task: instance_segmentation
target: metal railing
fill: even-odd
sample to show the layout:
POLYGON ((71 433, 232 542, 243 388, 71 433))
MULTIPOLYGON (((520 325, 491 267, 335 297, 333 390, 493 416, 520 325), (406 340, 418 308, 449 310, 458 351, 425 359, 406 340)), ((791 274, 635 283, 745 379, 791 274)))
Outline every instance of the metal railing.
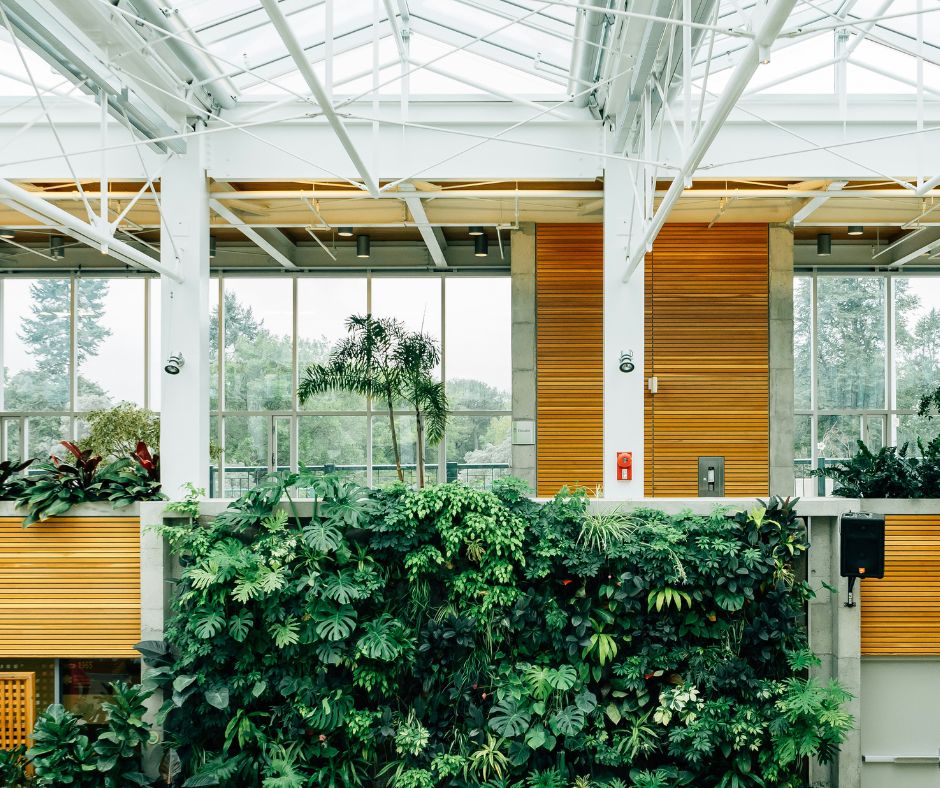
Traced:
MULTIPOLYGON (((209 497, 237 498, 259 483, 272 472, 267 466, 225 466, 223 475, 224 483, 220 489, 218 468, 210 465, 209 482, 209 497)), ((496 479, 510 475, 509 463, 460 463, 452 462, 446 464, 446 482, 459 481, 479 489, 488 489, 496 479)), ((367 465, 339 465, 326 464, 305 467, 313 476, 334 473, 349 475, 364 486, 367 481, 367 465)), ((372 465, 372 485, 378 487, 398 481, 396 465, 372 465)), ((416 465, 402 465, 406 484, 416 483, 416 465)), ((426 479, 438 481, 438 463, 425 465, 426 479)), ((279 472, 292 470, 287 466, 278 466, 275 470, 279 472)))

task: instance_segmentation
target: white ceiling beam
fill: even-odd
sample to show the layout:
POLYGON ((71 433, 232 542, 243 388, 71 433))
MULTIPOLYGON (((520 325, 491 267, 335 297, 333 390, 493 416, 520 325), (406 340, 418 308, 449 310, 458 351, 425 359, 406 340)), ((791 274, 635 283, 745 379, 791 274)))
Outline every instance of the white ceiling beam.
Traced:
POLYGON ((379 191, 378 183, 369 171, 364 161, 355 146, 342 120, 337 114, 323 86, 316 75, 292 29, 280 9, 277 0, 260 0, 278 33, 283 41, 319 106, 363 181, 370 196, 377 196, 379 191))
POLYGON ((45 200, 35 192, 31 192, 6 179, 0 179, 0 196, 6 198, 8 205, 33 218, 41 217, 57 227, 63 232, 79 240, 128 265, 153 271, 169 277, 178 282, 183 281, 178 269, 168 268, 159 260, 117 239, 102 229, 78 218, 59 207, 45 200))
POLYGON ((834 195, 844 189, 848 182, 846 181, 837 181, 829 184, 826 188, 826 193, 812 198, 792 216, 792 221, 795 225, 803 222, 834 195))
POLYGON ((628 259, 623 281, 628 281, 648 251, 674 205, 685 189, 686 181, 690 180, 760 64, 761 52, 766 48, 770 48, 796 4, 796 0, 772 0, 763 13, 754 38, 749 45, 743 58, 730 77, 710 116, 692 145, 686 159, 652 218, 641 241, 635 245, 628 259))
POLYGON ((429 221, 422 201, 413 184, 402 183, 399 187, 399 193, 407 206, 427 247, 434 265, 439 268, 446 268, 447 264, 441 244, 429 221))
POLYGON ((233 211, 220 203, 217 199, 210 199, 209 203, 212 210, 245 235, 283 267, 289 269, 297 268, 294 263, 282 250, 277 248, 272 242, 262 235, 262 231, 250 227, 233 211))
POLYGON ((940 227, 926 227, 901 238, 891 246, 891 261, 888 268, 895 269, 900 268, 909 263, 914 261, 923 256, 928 255, 940 246, 940 227))
POLYGON ((406 65, 409 62, 408 49, 406 41, 406 35, 399 23, 397 15, 392 5, 392 0, 383 0, 384 5, 387 17, 401 62, 406 65))

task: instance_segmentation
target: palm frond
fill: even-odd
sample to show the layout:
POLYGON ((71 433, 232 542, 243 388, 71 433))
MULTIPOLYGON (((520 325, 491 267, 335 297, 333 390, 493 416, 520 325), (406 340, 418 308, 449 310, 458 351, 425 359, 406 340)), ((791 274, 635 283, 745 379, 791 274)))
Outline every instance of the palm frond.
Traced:
POLYGON ((429 445, 438 445, 443 438, 448 418, 448 403, 443 382, 434 381, 426 377, 416 392, 418 396, 416 403, 425 414, 426 426, 426 437, 429 445))

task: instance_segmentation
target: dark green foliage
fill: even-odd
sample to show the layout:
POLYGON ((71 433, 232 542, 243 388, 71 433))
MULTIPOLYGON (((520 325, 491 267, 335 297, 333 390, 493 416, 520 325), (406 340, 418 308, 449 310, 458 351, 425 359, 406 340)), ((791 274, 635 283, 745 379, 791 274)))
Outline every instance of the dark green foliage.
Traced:
POLYGON ((72 786, 76 788, 95 788, 100 785, 100 776, 97 772, 97 759, 92 745, 83 731, 84 722, 59 704, 51 706, 38 718, 32 737, 33 744, 26 753, 34 773, 33 783, 37 786, 72 786))
POLYGON ((40 715, 32 734, 32 746, 27 750, 20 748, 9 753, 0 751, 0 785, 11 788, 30 788, 68 786, 75 788, 127 788, 131 786, 148 786, 152 782, 140 770, 142 749, 150 737, 150 726, 142 720, 146 710, 144 704, 151 694, 140 687, 116 682, 110 686, 113 693, 109 701, 102 704, 107 716, 106 726, 92 742, 86 734, 84 721, 60 705, 53 705, 40 715))
POLYGON ((791 576, 790 561, 806 548, 804 530, 790 503, 775 499, 738 516, 670 516, 651 510, 590 514, 585 497, 564 495, 541 507, 528 499, 519 481, 501 480, 490 493, 448 484, 413 492, 401 485, 372 493, 333 477, 312 480, 289 475, 252 490, 208 524, 190 518, 164 527, 165 536, 185 567, 167 627, 168 644, 148 642, 139 647, 149 668, 147 686, 162 687, 168 745, 180 755, 187 786, 565 786, 802 785, 801 764, 808 755, 831 759, 852 719, 840 708, 847 696, 836 684, 823 686, 805 676, 814 659, 807 649, 801 608, 811 592, 791 576), (286 491, 313 484, 319 498, 312 518, 298 518, 286 491))
POLYGON ((28 479, 21 474, 33 463, 33 458, 22 462, 7 460, 0 462, 0 500, 14 500, 22 493, 28 483, 28 479))
POLYGON ((6 788, 22 788, 27 785, 26 770, 27 765, 25 745, 20 745, 10 750, 0 749, 0 784, 6 788))
POLYGON ((101 458, 69 441, 60 442, 73 457, 73 462, 65 462, 54 456, 48 462, 37 464, 38 473, 15 482, 17 507, 25 507, 28 511, 23 523, 24 528, 54 516, 65 514, 72 506, 86 502, 109 501, 116 510, 140 500, 160 500, 165 498, 160 492, 158 455, 151 455, 145 444, 139 443, 131 458, 121 459, 100 468, 101 458))
POLYGON ((908 455, 909 447, 907 443, 899 447, 884 447, 873 453, 862 441, 858 441, 859 450, 853 457, 841 463, 813 471, 811 475, 832 478, 836 484, 832 493, 837 496, 860 498, 940 498, 940 435, 925 444, 918 439, 920 457, 908 455))
POLYGON ((107 729, 99 735, 93 747, 97 757, 97 769, 102 779, 100 784, 107 788, 125 788, 132 785, 146 786, 151 782, 140 770, 141 753, 150 736, 150 726, 142 720, 146 711, 145 702, 152 693, 144 691, 140 686, 128 686, 121 682, 115 682, 112 687, 114 693, 109 702, 102 704, 108 718, 107 729))

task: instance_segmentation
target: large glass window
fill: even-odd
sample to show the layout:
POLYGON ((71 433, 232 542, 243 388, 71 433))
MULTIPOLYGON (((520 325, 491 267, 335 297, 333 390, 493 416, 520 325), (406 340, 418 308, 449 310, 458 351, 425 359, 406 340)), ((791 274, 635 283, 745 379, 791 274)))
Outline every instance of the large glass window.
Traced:
POLYGON ((106 408, 121 402, 130 402, 139 406, 144 405, 144 361, 142 335, 144 308, 144 281, 140 279, 82 279, 76 281, 77 304, 76 327, 76 345, 78 401, 76 410, 85 411, 106 408))
MULTIPOLYGON (((3 282, 3 321, 4 411, 61 411, 70 409, 71 339, 71 281, 67 279, 8 279, 3 282)), ((86 346, 85 353, 92 350, 86 346)))
POLYGON ((153 330, 154 298, 159 302, 158 280, 142 276, 92 277, 73 276, 53 278, 4 278, 0 283, 3 304, 2 337, 3 367, 0 391, 0 459, 46 458, 52 453, 61 454, 60 440, 80 438, 85 428, 84 415, 91 410, 109 407, 125 401, 139 406, 157 407, 159 380, 151 371, 149 389, 145 367, 146 349, 149 340, 151 365, 159 354, 159 317, 153 330))
POLYGON ((812 468, 853 455, 860 439, 874 451, 884 446, 909 444, 909 451, 916 454, 918 440, 928 441, 940 433, 940 418, 923 418, 916 415, 920 397, 940 386, 940 276, 885 274, 847 276, 822 274, 794 278, 794 384, 796 443, 794 448, 798 495, 818 494, 819 484, 807 476, 812 468))
POLYGON ((886 383, 886 279, 882 277, 859 276, 855 277, 820 277, 817 281, 817 340, 816 345, 817 367, 817 400, 819 408, 852 409, 884 408, 886 383))
MULTIPOLYGON (((451 277, 433 273, 411 276, 213 276, 209 292, 209 350, 210 440, 217 449, 210 473, 210 495, 239 496, 270 471, 306 467, 318 472, 346 471, 367 484, 383 484, 397 479, 392 433, 385 404, 343 391, 328 391, 300 404, 296 395, 298 381, 309 364, 325 362, 335 345, 347 336, 346 321, 354 313, 399 319, 409 330, 421 330, 441 344, 442 362, 435 374, 443 376, 454 415, 442 446, 423 447, 428 479, 461 479, 484 486, 508 471, 511 396, 510 285, 509 277, 451 277)), ((0 459, 61 454, 60 440, 79 438, 87 428, 87 412, 125 401, 159 410, 165 355, 160 346, 160 282, 150 276, 2 278, 2 383, 0 393, 0 459)), ((395 403, 395 435, 406 481, 416 477, 417 434, 414 414, 404 401, 395 403)))
POLYGON ((380 485, 397 480, 394 442, 397 446, 406 482, 416 479, 417 435, 414 414, 405 402, 396 402, 394 440, 385 404, 343 391, 326 391, 301 404, 293 394, 308 365, 325 362, 336 344, 347 336, 346 320, 355 313, 398 319, 410 330, 425 332, 442 346, 442 366, 448 397, 454 411, 443 447, 424 446, 425 473, 428 479, 461 479, 483 487, 508 472, 510 457, 511 358, 510 347, 510 281, 508 277, 447 277, 432 274, 417 276, 375 276, 271 278, 224 277, 221 283, 224 304, 221 321, 216 304, 210 308, 215 332, 210 343, 215 348, 221 331, 224 362, 221 372, 215 366, 212 373, 221 379, 225 396, 221 407, 213 401, 217 441, 225 451, 212 476, 212 494, 237 495, 271 470, 304 467, 316 472, 346 472, 367 484, 380 485))
POLYGON ((293 354, 292 279, 253 278, 249 279, 225 279, 223 291, 224 356, 225 372, 225 410, 269 411, 292 408, 293 398, 292 358, 293 354))

